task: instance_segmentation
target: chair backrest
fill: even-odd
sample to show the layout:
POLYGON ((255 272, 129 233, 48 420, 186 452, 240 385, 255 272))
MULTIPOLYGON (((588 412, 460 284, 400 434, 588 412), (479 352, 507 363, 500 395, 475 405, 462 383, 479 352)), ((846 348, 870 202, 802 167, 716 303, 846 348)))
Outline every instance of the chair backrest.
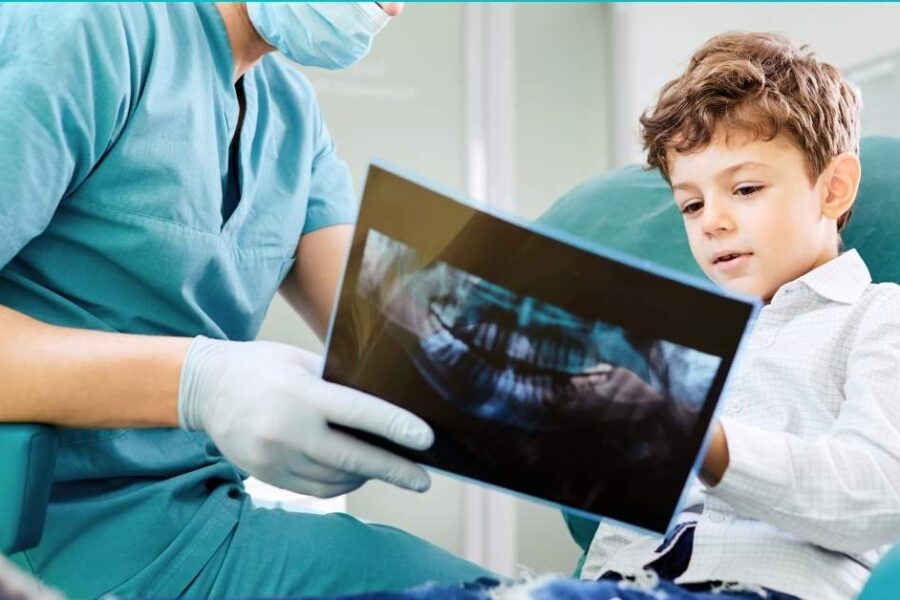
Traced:
MULTIPOLYGON (((690 255, 680 216, 673 202, 669 186, 656 171, 646 171, 635 164, 594 178, 574 189, 554 204, 539 220, 544 224, 608 247, 698 276, 704 277, 690 255)), ((893 235, 900 223, 900 138, 870 137, 862 140, 861 151, 863 177, 853 215, 842 235, 846 248, 857 248, 869 267, 874 280, 900 282, 900 256, 893 235)))
MULTIPOLYGON (((540 219, 542 223, 599 244, 688 273, 703 277, 689 251, 680 216, 675 207, 668 185, 656 171, 646 171, 638 166, 629 166, 594 178, 574 189, 553 205, 540 219)), ((863 174, 858 198, 850 221, 842 234, 845 248, 856 248, 866 262, 876 282, 900 282, 900 249, 894 236, 900 229, 900 138, 871 137, 862 140, 861 155, 863 174)), ((565 514, 567 523, 575 539, 586 551, 598 522, 565 514)))

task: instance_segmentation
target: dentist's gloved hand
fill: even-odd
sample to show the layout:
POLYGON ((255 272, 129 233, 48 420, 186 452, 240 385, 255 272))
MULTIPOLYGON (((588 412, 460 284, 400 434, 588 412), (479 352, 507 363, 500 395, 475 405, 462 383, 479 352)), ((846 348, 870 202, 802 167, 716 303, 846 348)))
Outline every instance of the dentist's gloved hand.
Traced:
POLYGON ((292 346, 271 342, 237 342, 214 340, 200 336, 192 342, 182 369, 178 402, 180 426, 189 430, 205 431, 225 457, 236 466, 264 482, 300 493, 329 498, 352 491, 372 477, 412 490, 423 491, 429 487, 430 479, 424 469, 412 462, 330 428, 330 422, 366 431, 412 449, 423 450, 433 444, 433 433, 426 423, 408 411, 356 390, 324 381, 317 374, 321 359, 317 355, 292 346))

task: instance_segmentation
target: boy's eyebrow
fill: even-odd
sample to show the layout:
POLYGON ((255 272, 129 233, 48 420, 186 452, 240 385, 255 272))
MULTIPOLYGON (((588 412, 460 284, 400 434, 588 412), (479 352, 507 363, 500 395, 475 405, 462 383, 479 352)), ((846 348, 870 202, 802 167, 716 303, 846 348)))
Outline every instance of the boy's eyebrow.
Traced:
POLYGON ((692 190, 696 188, 694 184, 687 182, 681 183, 673 184, 671 187, 673 191, 678 190, 692 190))
POLYGON ((744 168, 751 167, 759 167, 766 168, 769 166, 764 163, 759 162, 755 161, 744 161, 746 162, 739 163, 722 170, 719 174, 719 176, 732 174, 744 168))
MULTIPOLYGON (((767 168, 769 165, 755 161, 745 161, 728 167, 716 174, 716 178, 720 178, 726 176, 731 175, 742 169, 750 167, 758 167, 767 168)), ((692 190, 698 188, 693 182, 679 182, 671 186, 672 190, 692 190)))

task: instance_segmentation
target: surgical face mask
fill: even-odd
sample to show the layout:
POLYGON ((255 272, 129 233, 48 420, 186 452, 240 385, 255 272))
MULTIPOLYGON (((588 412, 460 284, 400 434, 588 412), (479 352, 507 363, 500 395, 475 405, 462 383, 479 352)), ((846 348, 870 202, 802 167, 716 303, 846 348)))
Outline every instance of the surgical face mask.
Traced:
POLYGON ((250 21, 262 38, 292 61, 302 65, 336 69, 349 67, 368 54, 373 38, 391 19, 376 2, 290 2, 280 3, 260 2, 246 4, 250 21))

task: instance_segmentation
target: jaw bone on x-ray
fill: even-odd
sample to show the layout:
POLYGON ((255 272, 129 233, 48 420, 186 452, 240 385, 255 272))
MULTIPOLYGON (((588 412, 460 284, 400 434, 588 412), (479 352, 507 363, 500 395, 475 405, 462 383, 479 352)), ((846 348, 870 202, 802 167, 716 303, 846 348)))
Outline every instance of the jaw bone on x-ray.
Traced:
POLYGON ((426 451, 412 451, 362 431, 351 434, 438 470, 656 532, 665 531, 684 496, 727 376, 758 305, 715 289, 712 285, 571 240, 534 225, 518 224, 375 164, 370 168, 329 339, 324 378, 354 387, 415 412, 433 427, 436 442, 426 451))
POLYGON ((409 350, 419 373, 444 400, 471 414, 525 429, 545 430, 561 428, 568 421, 591 419, 598 425, 627 422, 647 422, 638 413, 659 414, 669 417, 673 436, 690 425, 714 378, 720 359, 661 340, 632 343, 624 329, 596 320, 589 321, 534 297, 520 295, 441 262, 423 266, 414 250, 373 230, 367 239, 357 293, 374 301, 389 331, 399 328, 419 339, 409 350), (681 369, 672 373, 668 365, 675 360, 681 369), (670 404, 663 411, 660 403, 670 404))
MULTIPOLYGON (((419 396, 409 408, 433 422, 439 437, 434 449, 417 459, 446 468, 456 464, 462 473, 539 496, 546 486, 564 491, 571 486, 564 469, 556 467, 560 477, 540 472, 540 466, 560 461, 614 463, 615 468, 598 469, 599 476, 630 470, 633 474, 664 471, 669 463, 664 457, 693 433, 698 415, 718 368, 721 358, 659 339, 636 339, 621 327, 580 316, 532 296, 519 294, 443 262, 424 263, 415 250, 377 231, 369 229, 356 288, 355 339, 370 341, 360 354, 401 355, 382 377, 406 380, 404 396, 419 396), (565 451, 577 452, 580 446, 571 442, 587 429, 596 439, 606 439, 605 456, 564 456, 565 451), (488 437, 506 446, 501 450, 482 435, 457 435, 479 422, 497 424, 488 437), (456 422, 454 440, 442 435, 442 423, 456 422), (436 397, 443 407, 427 406, 423 396, 436 397), (414 369, 395 369, 404 363, 414 369)), ((578 498, 578 486, 569 491, 568 503, 589 509, 592 498, 578 498)), ((593 495, 610 489, 600 484, 593 495)), ((586 471, 581 480, 588 481, 592 474, 586 471)))

